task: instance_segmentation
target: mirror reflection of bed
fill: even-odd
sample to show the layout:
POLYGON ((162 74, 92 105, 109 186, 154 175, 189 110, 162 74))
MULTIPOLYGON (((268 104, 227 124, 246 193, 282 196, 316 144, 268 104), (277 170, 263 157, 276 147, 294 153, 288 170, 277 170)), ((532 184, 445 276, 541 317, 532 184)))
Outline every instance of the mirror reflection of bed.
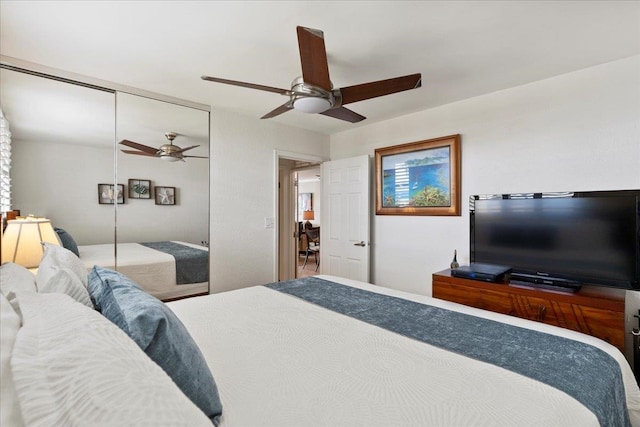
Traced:
POLYGON ((180 104, 113 90, 102 90, 34 75, 3 67, 0 71, 0 106, 10 125, 12 134, 12 208, 20 210, 22 214, 49 218, 54 226, 65 230, 76 241, 82 261, 90 268, 95 264, 118 270, 131 277, 154 296, 166 300, 208 292, 209 190, 209 158, 197 158, 170 162, 154 157, 123 154, 117 142, 124 138, 155 147, 167 143, 165 132, 178 133, 174 143, 182 147, 197 146, 188 153, 204 157, 209 156, 209 112, 196 104, 180 104), (147 242, 175 242, 183 247, 182 256, 191 250, 204 255, 205 272, 192 279, 180 279, 176 272, 176 261, 174 255, 139 244, 147 242), (99 204, 98 187, 101 183, 122 184, 125 190, 124 203, 99 204), (129 179, 148 180, 151 185, 149 198, 129 198, 129 179), (175 205, 157 205, 152 191, 156 186, 175 187, 175 205))
POLYGON ((88 269, 95 265, 118 270, 136 283, 153 296, 166 301, 196 294, 208 293, 208 247, 180 241, 164 241, 166 242, 119 243, 117 250, 117 269, 113 262, 113 244, 84 245, 78 247, 80 258, 88 269))

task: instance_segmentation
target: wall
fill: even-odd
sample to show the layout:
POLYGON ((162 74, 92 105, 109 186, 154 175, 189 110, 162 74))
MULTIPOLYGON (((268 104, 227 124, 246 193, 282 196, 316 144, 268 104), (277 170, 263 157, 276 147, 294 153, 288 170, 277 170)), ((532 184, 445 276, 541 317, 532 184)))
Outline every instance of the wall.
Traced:
MULTIPOLYGON (((474 98, 344 132, 331 136, 331 158, 336 159, 365 154, 373 156, 375 148, 460 133, 462 142, 462 217, 426 217, 372 216, 372 281, 376 284, 421 294, 431 295, 431 273, 447 268, 456 248, 460 264, 469 263, 468 198, 472 194, 494 193, 595 190, 640 188, 640 56, 629 58, 510 89, 474 98)), ((426 78, 422 89, 429 97, 429 82, 426 78)))
POLYGON ((277 278, 276 254, 277 228, 265 229, 265 218, 276 218, 276 195, 277 163, 275 159, 275 150, 329 158, 329 138, 324 135, 280 125, 272 121, 255 119, 213 108, 211 115, 211 194, 210 225, 211 277, 210 284, 212 293, 272 282, 277 278))

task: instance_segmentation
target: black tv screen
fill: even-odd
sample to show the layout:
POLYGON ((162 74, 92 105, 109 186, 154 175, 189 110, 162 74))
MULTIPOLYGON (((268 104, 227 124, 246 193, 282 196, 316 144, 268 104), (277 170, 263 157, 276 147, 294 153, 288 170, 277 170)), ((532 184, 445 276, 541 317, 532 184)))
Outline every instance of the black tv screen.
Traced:
POLYGON ((640 289, 640 190, 623 190, 596 192, 515 194, 483 196, 472 196, 470 200, 471 262, 505 265, 512 267, 512 277, 524 276, 551 277, 586 284, 602 285, 628 289, 640 289))

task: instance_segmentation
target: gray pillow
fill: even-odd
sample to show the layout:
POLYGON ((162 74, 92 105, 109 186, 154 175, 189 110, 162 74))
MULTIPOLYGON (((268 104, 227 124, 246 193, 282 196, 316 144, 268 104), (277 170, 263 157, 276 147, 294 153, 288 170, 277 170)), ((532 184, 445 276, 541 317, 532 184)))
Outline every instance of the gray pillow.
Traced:
POLYGON ((89 292, 97 310, 128 334, 148 356, 158 364, 173 380, 186 396, 208 416, 214 424, 218 425, 222 408, 216 384, 205 360, 186 328, 173 312, 162 302, 147 293, 125 276, 115 271, 95 266, 89 274, 88 285, 89 292))
POLYGON ((72 236, 65 230, 57 227, 53 227, 58 236, 61 242, 63 247, 69 250, 79 257, 79 251, 76 243, 72 236))

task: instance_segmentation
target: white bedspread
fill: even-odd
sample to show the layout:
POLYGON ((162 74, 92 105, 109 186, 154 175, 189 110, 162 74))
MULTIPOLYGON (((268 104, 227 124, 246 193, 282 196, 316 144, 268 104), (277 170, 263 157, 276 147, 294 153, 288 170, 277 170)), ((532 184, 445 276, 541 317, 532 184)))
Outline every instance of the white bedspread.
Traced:
MULTIPOLYGON (((176 285, 176 269, 174 256, 136 243, 117 243, 117 270, 128 277, 152 295, 160 299, 169 299, 208 291, 208 282, 176 285)), ((89 271, 95 264, 107 268, 114 269, 114 244, 99 244, 95 245, 79 246, 80 258, 89 271)), ((204 250, 208 248, 184 242, 174 242, 184 245, 204 250)))
MULTIPOLYGON (((223 405, 222 427, 284 426, 470 426, 599 426, 596 416, 570 396, 549 386, 504 369, 443 350, 333 312, 282 293, 261 286, 173 302, 167 304, 184 323, 203 352, 217 383, 223 405)), ((621 363, 632 423, 640 426, 640 394, 629 365, 618 350, 601 340, 568 330, 433 299, 331 276, 318 276, 325 279, 369 290, 459 311, 588 342, 611 354, 621 363)))

